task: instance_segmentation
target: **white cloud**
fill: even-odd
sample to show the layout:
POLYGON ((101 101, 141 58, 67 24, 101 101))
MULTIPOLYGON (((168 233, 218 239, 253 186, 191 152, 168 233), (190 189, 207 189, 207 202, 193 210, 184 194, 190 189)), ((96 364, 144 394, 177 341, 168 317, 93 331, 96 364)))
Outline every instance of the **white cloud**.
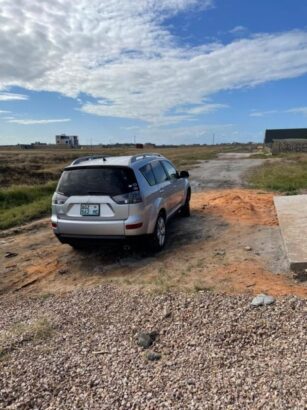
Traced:
POLYGON ((232 29, 229 31, 229 33, 234 34, 243 34, 247 32, 248 30, 245 26, 239 25, 237 26, 236 26, 232 29))
POLYGON ((38 120, 34 119, 18 119, 9 117, 8 122, 22 125, 41 125, 55 123, 59 123, 68 122, 72 120, 68 118, 58 119, 42 119, 38 120))
POLYGON ((195 106, 191 108, 182 109, 182 111, 180 110, 175 111, 178 112, 185 112, 186 114, 193 115, 197 115, 209 113, 214 112, 220 109, 224 108, 228 108, 228 105, 224 104, 210 103, 206 103, 204 104, 195 106))
POLYGON ((272 110, 264 111, 252 110, 249 115, 252 117, 263 117, 269 115, 280 113, 291 113, 307 115, 307 107, 303 106, 304 107, 298 107, 285 110, 272 110))
POLYGON ((0 110, 0 115, 3 114, 7 114, 11 112, 7 110, 6 110, 0 110))
POLYGON ((288 113, 296 113, 300 114, 307 115, 307 105, 305 108, 305 106, 303 107, 298 107, 287 110, 288 113))
MULTIPOLYGON (((307 73, 307 31, 294 31, 278 34, 262 34, 226 44, 204 44, 198 47, 182 46, 163 24, 165 18, 191 7, 212 7, 213 0, 138 0, 134 2, 127 0, 54 0, 48 3, 37 0, 1 0, 0 31, 0 88, 18 86, 33 90, 55 91, 77 99, 81 92, 95 98, 96 102, 91 99, 79 107, 82 111, 96 115, 144 120, 152 124, 169 124, 191 119, 195 116, 209 113, 211 109, 201 109, 204 99, 221 91, 252 86, 270 81, 294 77, 307 73), (168 114, 184 106, 188 107, 182 115, 168 114)), ((214 109, 223 108, 216 103, 214 109)))
POLYGON ((265 116, 275 114, 279 112, 276 110, 261 111, 253 110, 249 115, 252 117, 263 117, 265 116))
MULTIPOLYGON (((0 101, 10 101, 27 100, 28 98, 28 96, 23 94, 12 93, 8 92, 0 92, 0 101)), ((0 16, 0 20, 1 22, 1 18, 0 16)), ((1 29, 0 27, 0 31, 1 33, 1 29)), ((0 80, 1 82, 1 78, 0 76, 0 80)), ((0 52, 1 54, 1 50, 0 52)))

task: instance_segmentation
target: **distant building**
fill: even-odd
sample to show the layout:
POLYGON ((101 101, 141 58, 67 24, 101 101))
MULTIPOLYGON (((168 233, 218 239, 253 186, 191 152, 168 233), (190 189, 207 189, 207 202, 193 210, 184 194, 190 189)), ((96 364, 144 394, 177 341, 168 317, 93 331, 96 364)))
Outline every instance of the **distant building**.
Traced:
POLYGON ((69 146, 72 148, 78 148, 79 146, 79 141, 78 136, 70 136, 63 134, 59 134, 61 135, 56 135, 56 145, 60 145, 69 146))
POLYGON ((154 148, 157 146, 153 143, 147 142, 149 143, 145 143, 144 146, 144 148, 154 148))
POLYGON ((270 129, 266 130, 265 135, 264 144, 271 147, 274 141, 287 140, 299 140, 306 139, 307 141, 307 128, 299 128, 295 129, 270 129))
POLYGON ((282 152, 307 152, 307 139, 282 139, 280 140, 274 140, 272 145, 271 147, 271 151, 273 155, 282 152))

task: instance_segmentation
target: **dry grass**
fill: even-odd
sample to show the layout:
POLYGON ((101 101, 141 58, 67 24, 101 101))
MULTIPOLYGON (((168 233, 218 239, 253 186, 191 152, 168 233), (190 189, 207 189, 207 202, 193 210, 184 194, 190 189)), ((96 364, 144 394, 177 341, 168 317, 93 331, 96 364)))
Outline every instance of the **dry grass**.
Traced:
POLYGON ((20 346, 24 344, 32 341, 36 341, 48 339, 52 334, 53 330, 53 326, 47 318, 41 317, 34 321, 29 323, 24 323, 20 322, 16 323, 7 330, 2 330, 0 334, 0 358, 11 352, 15 350, 20 346))
POLYGON ((73 159, 83 156, 90 155, 124 155, 141 154, 144 152, 157 152, 166 156, 175 163, 178 168, 188 167, 194 164, 199 160, 205 160, 214 158, 218 152, 225 152, 238 150, 242 152, 251 148, 248 145, 222 146, 190 146, 170 148, 155 148, 144 150, 123 147, 117 148, 96 148, 91 151, 81 150, 22 150, 18 149, 14 150, 0 150, 0 187, 8 187, 12 185, 23 185, 21 184, 33 185, 42 184, 52 180, 57 180, 63 168, 71 163, 73 159))
MULTIPOLYGON (((43 184, 49 181, 58 179, 64 167, 70 164, 74 159, 79 157, 93 154, 98 155, 130 155, 144 152, 144 151, 130 148, 124 149, 125 148, 115 149, 108 148, 106 149, 96 149, 91 152, 86 152, 82 150, 66 151, 53 150, 47 151, 23 151, 19 150, 13 151, 0 151, 0 187, 8 187, 14 185, 32 185, 43 184)), ((213 158, 219 150, 217 148, 203 147, 187 147, 185 148, 176 148, 152 149, 164 155, 173 160, 178 167, 191 165, 200 160, 213 158)))

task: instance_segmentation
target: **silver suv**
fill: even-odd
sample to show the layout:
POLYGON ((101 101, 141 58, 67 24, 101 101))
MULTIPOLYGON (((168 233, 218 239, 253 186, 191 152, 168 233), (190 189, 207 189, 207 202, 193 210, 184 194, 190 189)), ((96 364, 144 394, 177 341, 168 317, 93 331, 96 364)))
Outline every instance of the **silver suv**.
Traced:
POLYGON ((157 251, 164 247, 166 239, 166 224, 169 218, 179 211, 184 216, 190 216, 190 205, 191 189, 188 179, 189 175, 187 171, 183 171, 179 174, 173 164, 166 158, 158 154, 140 154, 142 155, 112 157, 102 156, 83 157, 73 161, 71 165, 64 169, 52 199, 52 216, 51 220, 54 233, 60 241, 76 248, 80 247, 91 239, 122 239, 139 236, 146 235, 151 249, 157 251))

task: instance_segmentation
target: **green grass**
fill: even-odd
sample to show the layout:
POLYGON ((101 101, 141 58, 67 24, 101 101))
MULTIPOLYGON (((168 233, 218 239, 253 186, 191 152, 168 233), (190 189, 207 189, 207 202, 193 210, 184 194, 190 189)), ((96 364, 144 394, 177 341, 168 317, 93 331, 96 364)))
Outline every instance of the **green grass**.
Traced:
POLYGON ((46 215, 50 212, 51 206, 51 196, 55 189, 56 183, 50 182, 43 185, 31 186, 13 186, 0 190, 0 230, 6 229, 32 220, 46 215))
POLYGON ((269 162, 264 164, 260 167, 253 170, 247 177, 248 181, 253 187, 273 191, 295 193, 300 190, 307 188, 307 156, 299 156, 295 162, 287 160, 287 158, 283 159, 279 162, 269 162))

